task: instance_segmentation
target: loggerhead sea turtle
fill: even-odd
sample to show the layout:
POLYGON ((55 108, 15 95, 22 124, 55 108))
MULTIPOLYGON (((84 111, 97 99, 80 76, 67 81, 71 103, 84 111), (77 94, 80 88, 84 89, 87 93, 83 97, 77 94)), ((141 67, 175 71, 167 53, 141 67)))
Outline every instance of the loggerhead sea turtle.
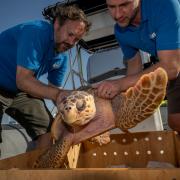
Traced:
POLYGON ((94 99, 94 97, 90 94, 84 91, 73 91, 70 95, 63 99, 58 108, 58 110, 61 115, 62 120, 69 125, 73 127, 81 126, 86 124, 95 116, 96 110, 94 99))
POLYGON ((127 130, 135 126, 140 122, 144 120, 148 117, 153 114, 154 110, 158 107, 165 96, 166 90, 167 80, 167 76, 166 72, 161 67, 156 70, 148 74, 143 75, 134 86, 130 88, 125 92, 121 93, 115 97, 111 100, 104 99, 99 97, 95 96, 93 89, 88 89, 86 92, 93 95, 95 100, 96 110, 96 114, 94 118, 87 124, 79 128, 71 128, 61 121, 61 116, 59 113, 57 116, 52 127, 52 131, 56 139, 56 143, 48 149, 45 153, 41 154, 34 164, 32 168, 57 168, 62 167, 64 161, 69 150, 71 146, 98 135, 103 133, 109 130, 117 127, 121 129, 122 131, 127 132, 127 130))

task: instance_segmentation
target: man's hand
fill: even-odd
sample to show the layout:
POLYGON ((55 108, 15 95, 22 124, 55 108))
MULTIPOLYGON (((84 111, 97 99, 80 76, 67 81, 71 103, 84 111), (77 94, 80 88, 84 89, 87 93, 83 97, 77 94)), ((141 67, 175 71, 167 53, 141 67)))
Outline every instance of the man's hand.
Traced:
POLYGON ((59 105, 60 105, 62 101, 64 101, 67 96, 71 94, 70 93, 73 91, 69 90, 64 90, 60 89, 56 99, 56 103, 55 101, 57 108, 58 109, 59 109, 59 105))
POLYGON ((92 86, 95 90, 96 95, 102 98, 109 99, 111 99, 115 96, 120 92, 120 86, 118 82, 118 80, 107 80, 103 82, 95 85, 92 85, 92 86))

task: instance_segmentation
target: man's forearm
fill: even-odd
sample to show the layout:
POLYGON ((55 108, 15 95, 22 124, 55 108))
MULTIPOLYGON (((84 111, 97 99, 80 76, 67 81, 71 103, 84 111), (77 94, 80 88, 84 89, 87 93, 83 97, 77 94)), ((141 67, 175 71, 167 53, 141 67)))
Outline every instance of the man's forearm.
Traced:
POLYGON ((50 99, 54 101, 55 102, 57 97, 60 92, 60 91, 64 91, 59 89, 58 88, 47 85, 37 80, 33 77, 30 76, 20 80, 18 81, 17 79, 17 85, 19 89, 35 97, 40 98, 50 99))
POLYGON ((120 92, 124 91, 131 87, 135 85, 135 83, 139 80, 142 75, 152 72, 159 67, 161 67, 165 69, 167 73, 167 67, 166 67, 160 62, 156 63, 155 65, 153 65, 145 70, 144 70, 139 73, 134 75, 130 75, 117 80, 117 82, 120 86, 120 92))

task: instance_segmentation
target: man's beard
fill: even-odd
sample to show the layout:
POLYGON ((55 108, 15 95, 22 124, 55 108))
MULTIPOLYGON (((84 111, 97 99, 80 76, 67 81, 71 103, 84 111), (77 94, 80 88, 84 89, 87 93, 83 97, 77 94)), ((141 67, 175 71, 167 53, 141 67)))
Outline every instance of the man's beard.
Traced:
POLYGON ((64 52, 73 47, 71 46, 73 45, 71 45, 67 43, 63 42, 64 43, 55 43, 55 48, 54 48, 56 53, 59 53, 64 52), (63 46, 63 47, 62 48, 62 46, 63 46))

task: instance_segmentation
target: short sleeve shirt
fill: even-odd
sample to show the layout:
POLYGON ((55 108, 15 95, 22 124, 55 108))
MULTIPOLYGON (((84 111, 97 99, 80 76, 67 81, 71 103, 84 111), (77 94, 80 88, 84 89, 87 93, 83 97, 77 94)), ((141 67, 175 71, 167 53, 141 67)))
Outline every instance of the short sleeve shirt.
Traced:
POLYGON ((180 48, 180 0, 141 0, 141 24, 137 27, 130 25, 128 27, 122 28, 117 24, 115 24, 115 34, 116 38, 119 43, 124 55, 124 62, 134 57, 139 49, 148 53, 154 56, 157 56, 157 52, 161 50, 174 50, 180 48))
POLYGON ((48 80, 53 84, 57 86, 61 86, 67 67, 67 55, 64 53, 60 54, 56 54, 54 50, 54 36, 53 25, 45 21, 34 21, 18 25, 8 29, 4 31, 0 34, 0 75, 1 73, 0 80, 0 88, 14 92, 18 91, 16 84, 16 71, 17 65, 33 71, 37 79, 43 74, 48 73, 48 80))

